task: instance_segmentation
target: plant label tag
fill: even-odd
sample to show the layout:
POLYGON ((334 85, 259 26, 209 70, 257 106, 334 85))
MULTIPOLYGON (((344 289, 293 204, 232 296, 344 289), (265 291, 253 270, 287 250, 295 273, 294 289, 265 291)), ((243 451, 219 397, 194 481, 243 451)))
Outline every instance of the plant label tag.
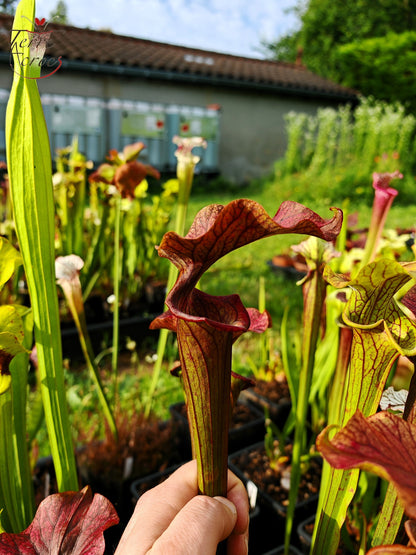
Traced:
POLYGON ((246 486, 247 491, 248 495, 250 508, 253 509, 256 507, 258 488, 251 480, 248 480, 246 486))

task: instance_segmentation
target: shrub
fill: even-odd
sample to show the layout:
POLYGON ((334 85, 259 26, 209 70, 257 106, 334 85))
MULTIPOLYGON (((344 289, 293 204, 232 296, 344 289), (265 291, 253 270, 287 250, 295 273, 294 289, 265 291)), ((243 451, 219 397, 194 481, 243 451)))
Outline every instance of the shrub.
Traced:
POLYGON ((325 108, 318 110, 316 115, 291 112, 286 117, 288 145, 285 157, 275 165, 275 177, 284 191, 288 176, 296 176, 298 184, 295 191, 289 191, 305 201, 319 196, 326 205, 347 198, 358 201, 371 202, 372 193, 369 181, 372 172, 379 172, 400 170, 405 176, 400 185, 400 202, 406 203, 413 199, 415 163, 415 140, 416 118, 411 114, 407 114, 403 106, 399 104, 389 104, 371 99, 362 99, 358 107, 354 110, 348 105, 337 109, 325 108))

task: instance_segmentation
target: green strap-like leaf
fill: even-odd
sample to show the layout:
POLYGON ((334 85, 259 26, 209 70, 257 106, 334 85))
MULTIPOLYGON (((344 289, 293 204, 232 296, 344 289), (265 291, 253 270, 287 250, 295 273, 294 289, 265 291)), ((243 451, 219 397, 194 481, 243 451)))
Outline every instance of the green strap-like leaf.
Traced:
POLYGON ((398 500, 397 492, 393 484, 391 482, 388 487, 382 509, 372 541, 372 546, 385 545, 393 544, 395 540, 403 518, 404 511, 402 503, 398 500))
POLYGON ((301 477, 301 457, 303 450, 308 408, 311 389, 316 349, 318 342, 322 312, 326 291, 326 284, 320 271, 326 251, 326 243, 315 237, 311 237, 306 241, 302 243, 302 251, 308 263, 309 272, 303 281, 304 314, 303 325, 302 360, 299 378, 296 406, 296 421, 292 455, 289 500, 286 517, 285 546, 285 553, 288 553, 294 518, 296 501, 301 477))
MULTIPOLYGON (((35 65, 21 67, 19 55, 13 50, 14 64, 14 79, 6 114, 6 143, 10 184, 16 229, 23 261, 32 306, 38 359, 42 386, 42 395, 51 450, 54 461, 59 490, 78 490, 78 483, 66 403, 62 363, 62 354, 60 334, 60 326, 54 267, 54 207, 49 140, 35 77, 39 75, 40 68, 35 65)), ((30 29, 29 21, 33 21, 35 16, 34 0, 22 0, 17 9, 12 34, 12 43, 19 29, 30 29)), ((30 48, 21 41, 18 46, 24 57, 30 56, 30 48)))
MULTIPOLYGON (((32 521, 35 510, 34 489, 30 464, 27 440, 27 400, 29 361, 30 352, 25 350, 14 357, 10 365, 10 371, 12 378, 14 442, 13 442, 15 478, 16 497, 18 501, 20 514, 25 528, 32 521)), ((31 349, 33 341, 33 315, 31 309, 18 305, 14 306, 22 321, 24 331, 23 348, 31 349)))
POLYGON ((28 310, 24 307, 6 305, 0 307, 0 435, 1 439, 0 458, 0 506, 3 510, 1 514, 2 527, 10 531, 19 531, 27 527, 34 515, 34 496, 26 442, 26 395, 28 364, 28 353, 22 343, 25 337, 24 326, 21 314, 28 310))

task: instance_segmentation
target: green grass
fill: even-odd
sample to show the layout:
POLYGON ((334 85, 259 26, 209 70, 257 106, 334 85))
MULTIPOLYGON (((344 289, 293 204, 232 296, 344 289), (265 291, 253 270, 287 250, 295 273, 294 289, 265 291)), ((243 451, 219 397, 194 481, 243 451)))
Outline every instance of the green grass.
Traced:
MULTIPOLYGON (((289 305, 291 312, 291 326, 296 325, 301 316, 302 300, 300 287, 293 281, 273 273, 267 263, 274 255, 290 251, 291 246, 303 240, 304 236, 290 234, 268 238, 251 244, 231 253, 214 265, 201 279, 201 288, 208 293, 222 295, 238 293, 246 306, 257 306, 258 285, 260 276, 264 276, 266 280, 267 300, 267 307, 272 316, 274 327, 278 328, 285 308, 289 305)), ((191 196, 187 219, 187 230, 191 224, 197 212, 209 203, 226 204, 237 198, 249 198, 261 203, 271 216, 275 214, 282 201, 287 200, 295 200, 302 202, 302 193, 298 188, 298 181, 294 175, 290 180, 286 178, 283 186, 279 183, 271 181, 257 182, 248 187, 237 189, 226 188, 210 190, 209 182, 204 189, 198 186, 191 196)), ((416 204, 408 206, 393 205, 388 217, 386 227, 401 228, 416 227, 416 204)), ((358 213, 358 227, 368 227, 371 215, 371 206, 363 204, 358 205, 350 204, 349 213, 358 213)), ((325 218, 332 217, 327 200, 317 198, 305 204, 325 218)), ((307 196, 312 196, 309 190, 307 196)))
MULTIPOLYGON (((246 307, 258 307, 258 289, 260 276, 264 276, 266 283, 266 305, 272 317, 275 346, 279 349, 279 333, 282 316, 287 306, 290 311, 290 325, 292 329, 301 325, 302 309, 302 291, 296 282, 272 271, 267 263, 274 255, 290 251, 290 246, 299 243, 305 237, 294 235, 283 235, 262 240, 234 251, 218 262, 202 277, 200 288, 206 292, 218 295, 239 294, 246 307)), ((209 204, 225 204, 237 198, 249 198, 261 203, 272 217, 283 200, 291 199, 301 202, 301 196, 297 187, 296 178, 292 178, 292 186, 286 178, 284 187, 272 182, 254 183, 249 187, 238 189, 228 187, 213 188, 207 183, 204 188, 197 186, 191 196, 187 219, 187 230, 200 209, 209 204), (292 187, 294 195, 289 194, 292 187)), ((102 419, 95 409, 96 401, 87 375, 68 375, 67 385, 72 423, 75 429, 83 429, 86 421, 102 435, 102 419)), ((120 391, 123 409, 126 413, 140 412, 146 400, 146 394, 151 374, 151 366, 146 366, 143 361, 136 361, 129 370, 124 369, 120 378, 120 391)), ((168 406, 183 398, 179 381, 169 375, 168 366, 176 358, 176 351, 169 354, 170 362, 162 372, 154 408, 156 416, 161 419, 169 418, 168 406)), ((255 364, 259 362, 260 344, 257 334, 246 334, 235 344, 234 369, 240 373, 249 374, 248 355, 255 364)), ((405 206, 393 205, 388 218, 387 227, 404 228, 416 227, 416 205, 405 206)), ((371 214, 371 206, 362 205, 350 205, 349 213, 358 212, 358 227, 368 227, 371 214)), ((323 217, 331 217, 327 200, 317 198, 305 204, 323 217)))

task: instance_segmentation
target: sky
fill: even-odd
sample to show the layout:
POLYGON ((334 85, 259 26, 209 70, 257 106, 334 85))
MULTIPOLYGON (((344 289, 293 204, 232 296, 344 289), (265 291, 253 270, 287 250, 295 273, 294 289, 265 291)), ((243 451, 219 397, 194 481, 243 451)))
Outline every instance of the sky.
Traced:
MULTIPOLYGON (((295 29, 297 20, 293 13, 286 12, 296 4, 297 0, 263 0, 256 2, 252 0, 65 0, 69 22, 76 26, 110 30, 114 33, 162 42, 249 57, 262 58, 261 44, 263 40, 270 42, 295 29)), ((47 19, 58 0, 36 0, 36 17, 47 19)))

